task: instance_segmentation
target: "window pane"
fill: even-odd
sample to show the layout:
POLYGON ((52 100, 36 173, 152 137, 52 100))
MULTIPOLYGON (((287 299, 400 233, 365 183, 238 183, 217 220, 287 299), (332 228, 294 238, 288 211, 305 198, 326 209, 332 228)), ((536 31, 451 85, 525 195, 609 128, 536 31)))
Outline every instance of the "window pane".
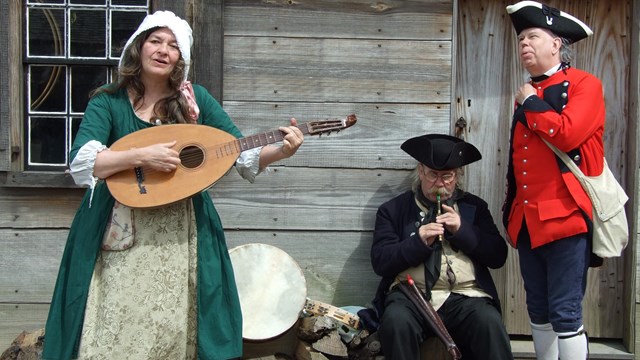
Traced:
POLYGON ((108 67, 104 66, 71 66, 71 112, 76 113, 80 113, 85 111, 89 98, 90 92, 96 88, 108 82, 108 67))
POLYGON ((66 112, 66 66, 61 66, 31 65, 29 67, 30 111, 66 112))
POLYGON ((70 10, 70 24, 71 42, 70 56, 75 57, 91 57, 106 58, 106 10, 70 10))
POLYGON ((111 0, 112 5, 117 5, 136 6, 148 6, 148 4, 147 0, 111 0))
POLYGON ((32 1, 28 1, 28 4, 40 4, 38 5, 45 4, 63 4, 65 0, 34 0, 36 1, 30 0, 32 1))
POLYGON ((64 56, 65 43, 64 28, 64 11, 60 10, 37 8, 30 8, 28 12, 28 47, 27 52, 28 56, 64 56))
POLYGON ((69 3, 75 5, 75 4, 82 5, 106 5, 106 0, 70 0, 69 3))
POLYGON ((30 120, 30 163, 53 164, 65 164, 66 160, 66 148, 65 144, 66 122, 65 118, 32 117, 30 120))
POLYGON ((147 12, 133 11, 112 11, 111 28, 111 58, 119 58, 121 54, 122 50, 128 39, 134 32, 147 14, 147 12))
POLYGON ((89 101, 89 94, 96 88, 112 81, 115 72, 114 63, 120 56, 122 46, 148 13, 149 0, 28 0, 20 2, 25 6, 24 36, 22 45, 24 49, 25 83, 24 98, 27 105, 24 120, 25 170, 62 170, 67 167, 68 153, 79 127, 89 101))

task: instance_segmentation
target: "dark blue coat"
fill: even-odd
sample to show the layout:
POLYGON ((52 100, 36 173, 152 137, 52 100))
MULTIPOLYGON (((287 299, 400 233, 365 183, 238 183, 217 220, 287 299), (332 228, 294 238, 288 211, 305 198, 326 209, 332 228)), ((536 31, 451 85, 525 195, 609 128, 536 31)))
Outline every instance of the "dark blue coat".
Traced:
MULTIPOLYGON (((384 300, 387 290, 398 274, 408 268, 418 266, 433 254, 434 248, 423 243, 418 234, 416 223, 420 221, 420 208, 416 205, 413 191, 407 191, 380 206, 377 212, 371 255, 372 266, 376 274, 382 277, 374 302, 375 309, 380 316, 384 308, 384 300)), ((461 225, 457 234, 444 233, 447 240, 470 258, 473 262, 478 286, 493 297, 494 304, 500 312, 500 303, 495 285, 490 275, 489 268, 496 269, 503 266, 507 257, 508 246, 499 231, 485 201, 471 193, 465 193, 457 202, 461 218, 461 225)))

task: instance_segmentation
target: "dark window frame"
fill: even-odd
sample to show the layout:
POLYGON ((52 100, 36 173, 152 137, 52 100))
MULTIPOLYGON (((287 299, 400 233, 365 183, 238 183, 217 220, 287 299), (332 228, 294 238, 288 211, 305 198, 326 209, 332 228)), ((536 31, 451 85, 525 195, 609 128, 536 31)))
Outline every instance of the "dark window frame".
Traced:
MULTIPOLYGON (((23 142, 24 106, 22 59, 23 26, 22 21, 24 2, 2 1, 0 5, 0 21, 4 24, 13 24, 0 28, 0 46, 11 49, 7 52, 0 52, 0 81, 0 100, 0 187, 65 188, 79 188, 67 172, 55 171, 25 171, 23 142), (10 81, 22 85, 16 87, 10 85, 10 81)), ((157 10, 170 10, 190 23, 194 31, 194 45, 192 51, 192 80, 207 88, 218 101, 222 104, 223 58, 223 0, 187 0, 183 1, 165 0, 150 0, 150 13, 157 10)))
POLYGON ((23 1, 23 63, 24 81, 23 168, 28 171, 63 172, 68 169, 69 161, 68 155, 73 141, 73 137, 82 118, 87 99, 72 95, 79 85, 86 95, 94 88, 108 82, 112 78, 119 59, 119 46, 134 30, 150 9, 149 0, 139 0, 125 4, 117 0, 102 0, 100 4, 77 4, 82 1, 54 1, 44 4, 39 1, 23 1), (89 70, 80 82, 75 81, 75 76, 89 70))

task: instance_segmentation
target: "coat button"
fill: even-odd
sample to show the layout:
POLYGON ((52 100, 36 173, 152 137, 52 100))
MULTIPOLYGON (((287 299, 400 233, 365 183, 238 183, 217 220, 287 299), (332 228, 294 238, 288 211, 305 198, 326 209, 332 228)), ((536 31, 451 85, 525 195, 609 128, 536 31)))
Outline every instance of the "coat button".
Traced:
POLYGON ((568 95, 566 94, 568 93, 562 93, 561 96, 563 99, 566 99, 568 95))
POLYGON ((554 133, 554 129, 549 129, 548 133, 549 131, 549 134, 553 134, 554 133))

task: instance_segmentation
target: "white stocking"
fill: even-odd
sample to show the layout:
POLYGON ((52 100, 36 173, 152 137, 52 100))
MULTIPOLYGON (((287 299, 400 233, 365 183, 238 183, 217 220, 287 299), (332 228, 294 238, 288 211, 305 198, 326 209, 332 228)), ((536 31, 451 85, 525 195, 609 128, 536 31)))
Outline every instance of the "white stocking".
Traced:
POLYGON ((584 331, 582 326, 577 330, 579 331, 562 333, 557 333, 558 339, 558 344, 560 359, 563 360, 584 360, 587 358, 588 348, 587 344, 588 344, 586 333, 584 331))
POLYGON ((558 338, 550 323, 542 324, 538 324, 530 323, 536 356, 537 360, 558 360, 558 338))

